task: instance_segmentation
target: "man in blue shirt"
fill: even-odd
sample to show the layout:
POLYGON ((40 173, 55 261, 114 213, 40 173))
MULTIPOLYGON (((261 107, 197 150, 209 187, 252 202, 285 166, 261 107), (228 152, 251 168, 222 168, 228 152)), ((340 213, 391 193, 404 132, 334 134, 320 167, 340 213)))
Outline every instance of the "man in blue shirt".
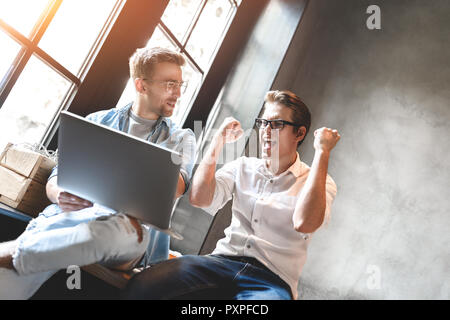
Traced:
MULTIPOLYGON (((169 236, 146 225, 123 213, 116 213, 109 209, 80 198, 61 189, 57 183, 57 167, 47 180, 47 196, 53 203, 31 221, 26 230, 17 240, 0 245, 0 298, 30 298, 40 286, 58 270, 73 265, 80 266, 97 263, 123 270, 131 269, 138 264, 145 265, 158 262, 168 258, 169 244, 169 236)), ((172 115, 176 103, 186 85, 182 80, 182 67, 186 62, 181 54, 162 48, 143 48, 137 50, 130 59, 130 76, 134 81, 136 92, 136 101, 124 107, 100 111, 87 116, 88 120, 108 126, 179 152, 182 156, 182 160, 176 193, 177 199, 187 191, 192 173, 195 151, 195 136, 191 130, 180 128, 168 118, 172 115)))

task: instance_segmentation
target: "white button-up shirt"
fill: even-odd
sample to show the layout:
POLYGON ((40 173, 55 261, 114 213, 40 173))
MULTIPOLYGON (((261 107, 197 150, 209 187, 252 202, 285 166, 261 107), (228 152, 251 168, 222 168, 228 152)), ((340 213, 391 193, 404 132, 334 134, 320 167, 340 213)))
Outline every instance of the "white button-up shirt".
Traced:
MULTIPOLYGON (((210 206, 204 210, 213 215, 233 197, 231 225, 225 230, 225 238, 219 240, 212 254, 255 257, 290 286, 294 299, 297 299, 297 287, 302 268, 306 260, 307 248, 311 235, 298 232, 294 229, 293 216, 297 200, 309 174, 310 167, 301 161, 297 152, 297 158, 295 162, 288 170, 277 176, 272 175, 266 167, 264 160, 256 158, 242 157, 226 164, 216 172, 216 186, 213 200, 210 206)), ((337 192, 336 184, 331 177, 327 174, 326 187, 326 199, 325 222, 329 221, 332 202, 337 192)))

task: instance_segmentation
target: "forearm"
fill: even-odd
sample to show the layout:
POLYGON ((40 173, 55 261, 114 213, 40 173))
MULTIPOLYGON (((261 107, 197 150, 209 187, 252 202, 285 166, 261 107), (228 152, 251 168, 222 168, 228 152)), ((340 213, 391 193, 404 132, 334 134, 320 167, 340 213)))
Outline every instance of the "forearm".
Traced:
POLYGON ((192 183, 190 197, 190 201, 193 206, 200 207, 206 207, 210 205, 213 199, 216 183, 215 174, 217 162, 224 145, 222 141, 216 136, 211 143, 204 157, 200 163, 193 178, 192 183))
POLYGON ((293 217, 293 221, 296 231, 306 233, 312 233, 318 228, 319 228, 323 221, 326 207, 326 184, 329 156, 329 152, 320 150, 315 152, 315 153, 312 165, 307 179, 298 199, 293 217))

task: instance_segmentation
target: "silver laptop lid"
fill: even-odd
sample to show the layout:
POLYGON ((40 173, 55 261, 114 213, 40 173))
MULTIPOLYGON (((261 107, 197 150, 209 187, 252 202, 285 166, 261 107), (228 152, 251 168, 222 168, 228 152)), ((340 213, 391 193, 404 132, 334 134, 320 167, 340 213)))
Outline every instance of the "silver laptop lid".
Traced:
POLYGON ((60 116, 60 122, 58 142, 58 185, 67 191, 88 200, 127 214, 154 226, 158 229, 178 238, 179 235, 170 230, 170 222, 179 174, 181 159, 179 154, 171 150, 102 125, 91 122, 64 110, 60 116))

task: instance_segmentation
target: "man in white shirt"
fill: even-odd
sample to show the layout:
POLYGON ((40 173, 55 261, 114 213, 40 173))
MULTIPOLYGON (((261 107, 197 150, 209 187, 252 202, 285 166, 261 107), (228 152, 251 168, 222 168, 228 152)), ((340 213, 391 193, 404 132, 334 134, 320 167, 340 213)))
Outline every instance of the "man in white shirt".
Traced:
POLYGON ((231 225, 225 230, 225 238, 219 240, 213 254, 204 256, 185 256, 160 263, 136 276, 130 281, 124 296, 135 299, 262 299, 297 299, 297 286, 301 271, 306 259, 307 249, 311 236, 330 216, 331 205, 337 191, 335 183, 327 173, 330 153, 340 138, 338 131, 323 127, 314 132, 314 142, 315 154, 311 167, 300 161, 297 149, 309 130, 311 118, 308 108, 296 95, 288 91, 269 91, 266 96, 263 117, 254 121, 259 131, 260 147, 263 159, 243 157, 226 164, 216 172, 217 161, 225 144, 235 142, 243 133, 240 123, 232 118, 225 119, 198 168, 193 179, 190 200, 192 204, 214 214, 233 198, 231 225))

